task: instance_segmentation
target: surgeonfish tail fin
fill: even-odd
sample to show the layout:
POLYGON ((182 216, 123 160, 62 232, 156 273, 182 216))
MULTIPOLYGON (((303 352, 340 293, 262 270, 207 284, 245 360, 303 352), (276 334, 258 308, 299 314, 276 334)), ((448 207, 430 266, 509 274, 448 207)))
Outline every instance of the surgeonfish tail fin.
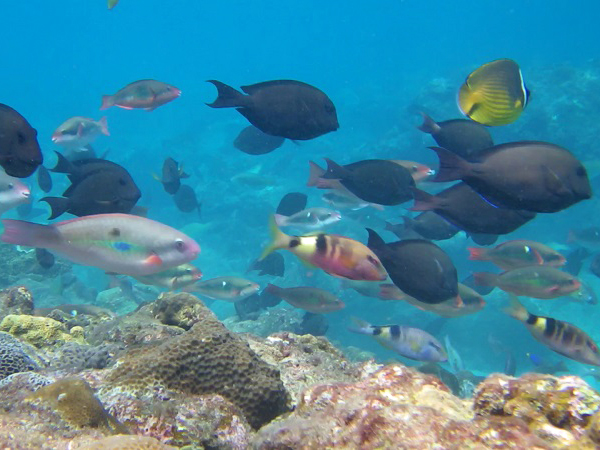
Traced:
POLYGON ((512 317, 523 322, 527 321, 529 317, 529 313, 521 303, 515 295, 509 294, 510 305, 503 310, 507 314, 512 317))
POLYGON ((57 163, 55 167, 49 170, 56 173, 71 173, 74 171, 74 167, 72 163, 63 155, 59 152, 55 151, 57 158, 57 163))
POLYGON ((287 247, 289 240, 289 236, 284 233, 278 228, 276 220, 275 215, 271 215, 269 222, 269 229, 272 239, 270 244, 265 248, 260 257, 257 261, 261 261, 266 258, 269 254, 278 249, 287 247))
POLYGON ((109 108, 114 105, 113 95, 103 95, 102 97, 102 101, 101 105, 100 110, 104 110, 109 108))
POLYGON ((423 122, 420 126, 416 127, 421 131, 430 134, 434 134, 440 131, 440 126, 430 117, 426 114, 422 112, 421 113, 421 114, 423 118, 423 122))
POLYGON ((351 319, 353 325, 349 326, 348 329, 349 331, 360 334, 372 335, 373 333, 371 328, 371 324, 363 320, 353 316, 351 319))
POLYGON ((101 133, 107 136, 110 136, 109 130, 108 129, 107 118, 108 117, 104 116, 100 119, 99 118, 98 124, 100 125, 101 133))
POLYGON ((68 211, 70 204, 70 199, 63 197, 45 197, 39 200, 47 202, 51 209, 51 213, 48 219, 49 220, 55 219, 64 213, 68 211))
POLYGON ((217 80, 207 80, 207 82, 212 83, 217 88, 218 94, 217 99, 212 103, 206 104, 213 108, 241 107, 247 105, 247 96, 246 96, 237 90, 217 80))
POLYGON ((429 147, 436 152, 439 159, 439 169, 432 180, 437 182, 450 181, 460 180, 464 175, 468 173, 469 166, 469 162, 468 162, 458 155, 442 147, 429 147))
POLYGON ((307 186, 317 186, 320 178, 325 174, 326 170, 322 168, 317 164, 313 161, 309 161, 309 177, 307 181, 307 186))
POLYGON ((476 260, 485 261, 489 260, 488 255, 487 249, 486 248, 474 247, 466 247, 469 252, 469 259, 472 260, 476 260))

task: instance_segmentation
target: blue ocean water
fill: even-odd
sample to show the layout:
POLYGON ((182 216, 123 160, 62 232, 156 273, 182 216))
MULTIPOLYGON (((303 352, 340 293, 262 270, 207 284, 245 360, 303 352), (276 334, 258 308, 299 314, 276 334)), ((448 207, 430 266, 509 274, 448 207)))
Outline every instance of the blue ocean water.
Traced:
MULTIPOLYGON (((309 195, 309 206, 320 206, 320 192, 305 187, 309 161, 329 157, 343 164, 366 158, 410 159, 436 166, 435 154, 425 148, 434 142, 415 128, 422 108, 439 120, 460 117, 455 102, 456 89, 472 69, 493 59, 508 57, 518 61, 533 95, 531 103, 518 123, 492 130, 496 142, 535 138, 566 146, 583 161, 592 163, 600 158, 593 135, 600 111, 589 98, 596 93, 585 91, 600 74, 592 47, 598 37, 596 21, 600 8, 596 2, 532 1, 435 1, 323 2, 225 1, 219 2, 123 0, 110 12, 102 0, 52 2, 33 0, 25 2, 4 2, 1 34, 3 45, 1 102, 16 108, 37 130, 48 168, 54 166, 56 146, 49 140, 54 129, 70 116, 107 117, 111 136, 99 138, 94 147, 129 170, 143 193, 140 204, 149 208, 149 217, 189 231, 202 245, 202 253, 196 262, 206 277, 243 273, 268 240, 266 220, 286 192, 299 191, 309 195), (249 156, 233 148, 232 140, 248 122, 231 109, 216 110, 206 107, 217 95, 207 79, 216 79, 236 87, 272 79, 297 79, 319 87, 336 103, 340 130, 297 145, 290 142, 267 156, 249 156), (150 113, 113 108, 99 112, 101 95, 113 93, 129 82, 150 77, 180 87, 182 97, 150 113), (202 217, 179 212, 160 184, 152 178, 168 155, 183 163, 202 205, 202 217), (259 188, 232 181, 233 176, 249 171, 273 180, 271 185, 259 188)), ((487 309, 475 315, 449 320, 438 332, 438 338, 448 335, 469 369, 484 373, 503 369, 503 355, 493 355, 487 341, 490 334, 511 347, 518 359, 520 372, 531 368, 525 353, 537 353, 552 361, 562 358, 534 341, 522 325, 500 313, 505 298, 497 293, 488 296, 487 309)), ((398 323, 425 328, 437 318, 402 303, 382 302, 339 289, 339 281, 320 273, 306 279, 304 267, 286 253, 287 276, 280 284, 309 283, 338 292, 348 308, 328 316, 330 326, 327 336, 338 345, 370 350, 382 361, 398 357, 366 338, 345 331, 352 315, 377 324, 398 323)), ((567 248, 565 241, 568 230, 596 223, 597 200, 592 199, 556 214, 541 216, 508 237, 529 238, 567 248)), ((527 302, 532 310, 575 323, 600 341, 596 327, 597 307, 560 300, 527 302)), ((356 221, 343 221, 330 230, 366 241, 365 224, 380 230, 387 241, 396 239, 382 229, 383 220, 408 213, 404 204, 356 221)), ((473 245, 463 236, 441 245, 451 254, 462 278, 473 271, 492 267, 467 261, 466 245, 473 245)), ((234 314, 232 305, 212 303, 221 319, 234 314)), ((89 268, 78 272, 93 282, 104 275, 99 271, 89 268)), ((583 373, 587 367, 568 360, 572 373, 583 373)), ((55 177, 55 194, 67 186, 66 180, 55 177)), ((600 289, 593 276, 586 271, 581 277, 600 289)), ((34 176, 28 183, 37 190, 34 176)), ((254 278, 263 285, 271 280, 254 278)))

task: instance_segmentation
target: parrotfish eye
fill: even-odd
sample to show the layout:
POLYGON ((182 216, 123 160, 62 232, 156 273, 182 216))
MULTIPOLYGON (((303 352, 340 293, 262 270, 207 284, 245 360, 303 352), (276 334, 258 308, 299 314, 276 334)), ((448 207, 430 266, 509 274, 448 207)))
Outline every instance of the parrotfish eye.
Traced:
POLYGON ((176 239, 175 242, 175 248, 179 251, 183 251, 185 248, 185 244, 183 240, 181 239, 176 239))
POLYGON ((411 167, 413 173, 416 172, 418 172, 418 166, 415 165, 411 167))

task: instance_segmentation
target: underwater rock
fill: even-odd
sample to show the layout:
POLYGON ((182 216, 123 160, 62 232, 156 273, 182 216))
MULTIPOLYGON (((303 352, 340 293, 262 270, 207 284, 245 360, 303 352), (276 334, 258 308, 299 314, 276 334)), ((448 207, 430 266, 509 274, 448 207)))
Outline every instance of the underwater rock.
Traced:
POLYGON ((201 300, 191 294, 183 292, 179 293, 168 292, 160 295, 156 301, 152 303, 152 311, 154 318, 166 325, 176 326, 188 331, 195 323, 199 321, 202 315, 206 313, 207 309, 201 300))
POLYGON ((148 436, 130 435, 116 435, 103 438, 92 442, 76 443, 70 446, 70 450, 175 450, 175 448, 161 443, 161 442, 154 438, 148 436))
POLYGON ((0 291, 0 320, 10 314, 25 315, 29 315, 33 314, 34 307, 33 294, 24 286, 16 286, 0 291))
POLYGON ((151 345, 131 350, 122 357, 120 364, 115 367, 107 377, 107 383, 115 387, 119 386, 130 392, 142 392, 146 390, 163 388, 185 394, 197 395, 210 394, 219 394, 240 408, 251 425, 257 428, 288 410, 288 396, 277 369, 269 365, 259 358, 241 338, 229 332, 210 310, 202 305, 205 310, 191 329, 183 334, 164 341, 157 345, 151 345))
POLYGON ((258 336, 266 337, 272 334, 285 331, 290 332, 296 332, 301 326, 304 314, 303 310, 288 308, 273 308, 263 312, 254 320, 240 320, 238 316, 231 316, 225 319, 223 323, 229 330, 235 333, 251 333, 258 336))
POLYGON ((74 371, 80 371, 86 369, 103 369, 114 363, 115 357, 123 350, 123 346, 118 344, 103 344, 96 346, 84 345, 74 342, 69 342, 60 347, 53 359, 52 366, 61 369, 66 369, 74 371))
POLYGON ((354 383, 338 383, 313 386, 304 392, 295 411, 286 417, 275 421, 259 430, 253 442, 252 449, 296 448, 401 448, 425 449, 430 448, 481 448, 550 449, 549 445, 529 431, 525 423, 515 418, 508 418, 504 421, 493 418, 489 420, 474 419, 469 402, 453 396, 446 387, 435 377, 423 374, 399 364, 393 364, 372 373, 367 373, 361 381, 354 383))
POLYGON ((310 334, 314 336, 324 336, 327 331, 329 327, 328 320, 326 316, 322 314, 315 314, 308 312, 306 312, 303 317, 301 323, 294 332, 301 335, 310 334))
POLYGON ((565 376, 559 377, 537 374, 526 374, 517 379, 501 374, 493 374, 478 386, 475 393, 473 405, 475 414, 480 417, 497 416, 510 416, 522 419, 532 432, 556 448, 563 448, 576 444, 578 449, 597 448, 595 444, 600 444, 594 426, 589 425, 595 421, 600 409, 600 394, 591 388, 585 381, 575 376, 565 376))
POLYGON ((126 314, 135 310, 139 305, 129 296, 124 294, 120 287, 116 287, 100 291, 97 295, 94 304, 96 305, 114 312, 118 315, 126 314))
POLYGON ((66 332, 64 325, 50 318, 25 315, 11 315, 6 316, 0 323, 0 331, 4 331, 29 343, 38 348, 42 348, 54 346, 57 342, 72 342, 85 343, 84 333, 82 327, 73 327, 70 331, 70 333, 66 332))

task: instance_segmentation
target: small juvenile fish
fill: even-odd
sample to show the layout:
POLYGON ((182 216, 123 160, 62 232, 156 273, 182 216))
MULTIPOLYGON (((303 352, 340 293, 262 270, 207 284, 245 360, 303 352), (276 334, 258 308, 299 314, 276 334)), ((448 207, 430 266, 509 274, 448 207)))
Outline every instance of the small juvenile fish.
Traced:
POLYGON ((175 87, 156 80, 147 79, 133 82, 127 85, 112 95, 103 95, 100 109, 104 110, 114 106, 129 110, 134 109, 143 109, 147 111, 152 111, 158 107, 175 99, 181 95, 181 90, 175 87))
POLYGON ((164 189, 168 194, 172 195, 176 194, 180 187, 182 178, 187 178, 190 176, 185 173, 182 166, 172 158, 168 157, 164 161, 162 169, 162 175, 160 178, 158 175, 154 174, 155 179, 163 184, 164 189))
POLYGON ((548 266, 530 266, 511 270, 498 274, 486 272, 480 272, 474 273, 475 283, 484 286, 496 286, 505 291, 520 296, 526 296, 541 299, 552 299, 571 294, 581 288, 581 283, 577 278, 570 274, 548 266))
POLYGON ((76 263, 100 268, 108 272, 133 276, 150 275, 190 261, 196 258, 200 252, 200 246, 194 240, 182 233, 166 225, 143 217, 118 213, 86 216, 49 225, 43 225, 24 221, 7 219, 1 220, 4 228, 0 240, 6 243, 30 247, 44 248, 57 253, 76 263))
POLYGON ((321 289, 312 287, 302 287, 282 288, 269 283, 265 290, 271 294, 284 300, 288 303, 297 308, 305 310, 314 314, 320 314, 334 312, 342 309, 346 306, 341 300, 331 293, 321 289))
POLYGON ((365 321, 353 317, 352 319, 356 326, 348 327, 349 331, 372 336, 384 347, 394 351, 403 356, 412 360, 432 362, 440 362, 447 361, 448 358, 446 353, 439 341, 428 333, 420 329, 397 325, 386 325, 382 326, 372 325, 365 321))
POLYGON ((581 229, 569 231, 567 241, 568 243, 577 242, 596 248, 600 247, 600 227, 596 226, 581 229))
POLYGON ((201 279, 203 273, 193 265, 187 263, 150 275, 133 277, 138 281, 144 284, 157 286, 166 288, 170 290, 180 289, 193 283, 201 279))
POLYGON ((320 233, 312 235, 296 236, 290 236, 284 233, 277 227, 274 215, 271 215, 269 226, 272 237, 272 241, 264 250, 259 260, 266 258, 272 252, 279 249, 287 249, 301 259, 323 270, 331 275, 356 280, 364 280, 379 281, 387 278, 387 274, 381 262, 374 252, 362 243, 344 236, 320 233))
POLYGON ((482 248, 468 247, 469 255, 470 260, 488 261, 492 262, 504 270, 509 270, 521 267, 543 265, 558 267, 564 265, 566 261, 565 257, 555 250, 541 243, 529 240, 511 240, 498 245, 493 248, 482 248))
POLYGON ((528 312, 515 296, 510 296, 510 306, 504 311, 510 316, 524 323, 534 338, 552 350, 566 357, 582 363, 600 366, 600 352, 596 343, 583 331, 572 324, 549 317, 537 316, 528 312))
POLYGON ((278 226, 283 227, 293 227, 305 231, 315 231, 337 222, 341 219, 341 215, 339 212, 323 208, 309 208, 289 216, 279 214, 275 214, 275 219, 278 226))
POLYGON ((91 143, 102 134, 110 136, 107 124, 107 118, 103 117, 97 121, 84 117, 76 116, 67 120, 58 127, 54 132, 52 136, 52 140, 55 144, 66 147, 82 148, 91 143))
POLYGON ((237 302, 257 292, 260 287, 258 284, 246 279, 230 276, 223 276, 199 282, 185 287, 184 290, 187 292, 197 293, 212 299, 223 300, 231 302, 237 302))

